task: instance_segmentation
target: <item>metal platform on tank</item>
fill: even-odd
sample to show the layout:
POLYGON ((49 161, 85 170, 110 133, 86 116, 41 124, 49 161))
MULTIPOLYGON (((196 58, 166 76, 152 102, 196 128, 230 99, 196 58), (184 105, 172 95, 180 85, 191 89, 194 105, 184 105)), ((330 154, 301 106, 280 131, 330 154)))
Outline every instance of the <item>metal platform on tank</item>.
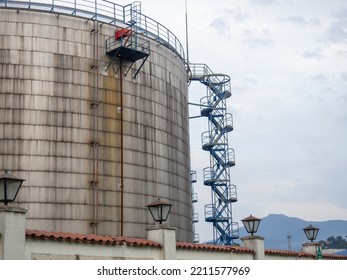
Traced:
POLYGON ((134 75, 134 79, 146 61, 150 54, 150 45, 149 41, 141 38, 135 33, 128 29, 122 29, 128 31, 130 35, 121 36, 117 38, 114 36, 109 37, 106 41, 106 54, 112 58, 109 63, 105 70, 107 70, 112 63, 115 58, 118 58, 122 60, 126 60, 131 62, 131 65, 126 73, 130 70, 132 65, 138 60, 142 60, 141 65, 137 69, 134 75))
POLYGON ((129 48, 124 46, 120 46, 111 50, 107 51, 107 55, 109 55, 113 57, 117 57, 122 58, 128 60, 132 62, 135 62, 140 59, 147 58, 149 55, 149 53, 144 52, 131 48, 129 48))

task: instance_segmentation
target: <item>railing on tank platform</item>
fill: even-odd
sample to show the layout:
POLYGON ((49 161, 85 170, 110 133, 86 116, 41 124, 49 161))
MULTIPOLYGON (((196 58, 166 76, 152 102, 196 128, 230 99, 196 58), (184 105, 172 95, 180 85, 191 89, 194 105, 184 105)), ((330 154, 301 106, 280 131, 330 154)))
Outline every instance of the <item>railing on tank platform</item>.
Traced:
POLYGON ((153 19, 141 13, 141 1, 136 1, 130 4, 123 6, 107 0, 31 0, 27 1, 7 0, 0 0, 0 8, 26 9, 57 13, 86 18, 99 21, 103 23, 126 27, 131 25, 133 30, 141 34, 158 42, 171 50, 185 63, 185 56, 183 47, 179 40, 171 31, 161 24, 153 19))
POLYGON ((190 80, 200 81, 201 78, 208 75, 214 74, 214 73, 208 66, 208 65, 201 63, 189 63, 188 67, 190 76, 189 77, 190 80))
POLYGON ((133 11, 133 15, 137 20, 137 21, 134 27, 135 31, 153 39, 157 41, 158 43, 163 45, 170 49, 179 55, 180 58, 185 62, 184 50, 182 45, 175 35, 169 30, 164 26, 153 19, 149 17, 145 16, 137 11, 133 11))

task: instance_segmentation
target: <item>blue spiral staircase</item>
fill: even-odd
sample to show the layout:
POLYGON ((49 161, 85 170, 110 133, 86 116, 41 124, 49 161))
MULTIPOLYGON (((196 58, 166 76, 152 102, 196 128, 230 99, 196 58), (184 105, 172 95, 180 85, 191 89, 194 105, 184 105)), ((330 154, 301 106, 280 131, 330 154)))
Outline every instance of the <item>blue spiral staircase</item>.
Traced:
POLYGON ((202 133, 201 137, 203 150, 209 152, 210 156, 210 166, 203 170, 204 185, 210 187, 211 191, 211 203, 205 206, 205 221, 213 223, 213 244, 232 245, 235 239, 239 239, 239 232, 238 223, 233 222, 232 213, 232 204, 237 201, 237 197, 236 186, 230 183, 230 168, 235 165, 235 159, 234 150, 228 147, 228 133, 233 130, 233 119, 231 114, 227 113, 227 109, 226 100, 231 97, 231 93, 230 76, 223 74, 214 74, 206 64, 189 64, 190 76, 190 81, 198 81, 207 87, 207 95, 200 99, 200 111, 202 116, 208 118, 208 130, 202 133))

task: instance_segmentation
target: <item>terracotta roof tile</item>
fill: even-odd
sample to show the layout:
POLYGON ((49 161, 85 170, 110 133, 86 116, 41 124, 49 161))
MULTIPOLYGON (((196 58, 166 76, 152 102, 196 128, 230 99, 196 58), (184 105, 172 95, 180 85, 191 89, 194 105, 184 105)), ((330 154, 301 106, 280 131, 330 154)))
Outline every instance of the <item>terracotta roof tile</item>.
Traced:
MULTIPOLYGON (((315 259, 317 257, 313 254, 300 251, 296 251, 280 250, 265 249, 265 254, 268 255, 288 256, 303 257, 315 259)), ((347 256, 336 255, 330 254, 323 254, 323 259, 341 259, 347 260, 347 256)))
POLYGON ((132 246, 147 247, 156 247, 161 248, 162 246, 161 244, 145 239, 136 238, 124 237, 117 237, 117 240, 118 238, 120 242, 124 243, 128 246, 132 246), (153 246, 155 244, 158 246, 153 246))
POLYGON ((177 242, 177 245, 176 245, 178 249, 196 250, 209 251, 229 252, 240 253, 249 253, 254 254, 254 251, 250 249, 244 247, 236 246, 213 245, 211 244, 197 244, 185 242, 177 242))
POLYGON ((237 246, 233 246, 233 251, 239 253, 250 253, 254 254, 255 252, 254 250, 244 247, 237 246))
POLYGON ((288 256, 303 257, 314 258, 314 255, 312 254, 299 251, 280 250, 267 249, 265 249, 265 254, 268 255, 288 256))
POLYGON ((330 254, 323 254, 323 259, 334 259, 347 260, 347 256, 340 255, 330 254))
POLYGON ((75 233, 57 232, 46 231, 40 230, 30 230, 26 229, 26 237, 28 238, 45 240, 64 241, 79 243, 89 243, 109 245, 123 245, 139 247, 152 247, 161 248, 162 246, 161 244, 145 239, 124 237, 120 236, 116 237, 108 236, 96 235, 92 234, 88 235, 75 233))

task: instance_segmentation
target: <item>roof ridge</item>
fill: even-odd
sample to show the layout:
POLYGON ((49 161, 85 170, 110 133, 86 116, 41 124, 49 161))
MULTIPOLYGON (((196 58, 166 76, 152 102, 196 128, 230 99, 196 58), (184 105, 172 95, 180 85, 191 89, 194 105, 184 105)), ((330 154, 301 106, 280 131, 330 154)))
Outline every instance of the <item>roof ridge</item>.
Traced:
POLYGON ((94 234, 86 234, 66 232, 58 232, 42 230, 36 230, 26 229, 26 237, 36 239, 47 240, 62 241, 66 241, 80 243, 96 243, 108 245, 122 245, 144 247, 154 247, 161 248, 162 246, 161 244, 147 239, 119 236, 98 235, 94 234))
MULTIPOLYGON (((276 249, 265 249, 265 254, 270 255, 285 255, 290 256, 305 257, 309 257, 316 258, 316 255, 314 254, 301 251, 295 251, 276 249)), ((326 259, 347 259, 347 256, 342 256, 331 254, 324 254, 323 252, 322 257, 326 259)))
POLYGON ((187 249, 211 251, 222 251, 226 252, 245 253, 250 253, 254 254, 254 250, 245 247, 237 246, 216 245, 212 244, 196 243, 182 242, 177 242, 176 247, 182 249, 187 249))

